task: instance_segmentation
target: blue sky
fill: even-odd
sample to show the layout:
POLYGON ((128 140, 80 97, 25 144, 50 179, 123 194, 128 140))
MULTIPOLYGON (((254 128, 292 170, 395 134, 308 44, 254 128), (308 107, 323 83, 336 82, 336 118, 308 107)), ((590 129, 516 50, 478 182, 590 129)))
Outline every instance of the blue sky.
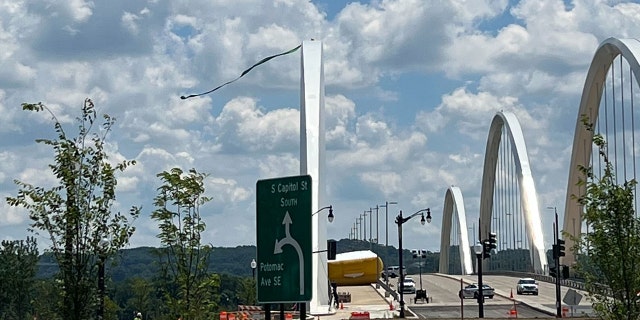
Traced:
MULTIPOLYGON (((210 173, 206 188, 213 200, 202 209, 208 226, 202 240, 216 246, 255 244, 255 183, 259 179, 299 174, 299 54, 283 56, 257 68, 242 79, 213 94, 185 101, 178 96, 203 91, 230 79, 261 58, 293 48, 308 38, 323 41, 327 120, 327 191, 337 219, 328 226, 328 237, 345 239, 359 214, 388 200, 400 203, 390 208, 390 222, 401 208, 406 214, 429 206, 435 215, 430 226, 408 225, 404 234, 404 247, 439 251, 442 208, 447 186, 458 185, 464 194, 469 226, 477 220, 484 149, 490 122, 498 110, 515 112, 521 122, 538 191, 544 232, 550 233, 554 215, 547 206, 564 207, 571 142, 584 78, 597 45, 608 37, 634 38, 640 28, 640 6, 636 2, 595 0, 462 0, 440 1, 404 0, 364 1, 243 0, 109 1, 62 1, 0 0, 0 141, 0 196, 16 195, 15 179, 48 186, 55 182, 45 166, 52 161, 51 151, 35 144, 34 140, 52 133, 49 118, 20 111, 20 103, 43 101, 70 127, 85 97, 91 98, 100 109, 118 119, 109 146, 113 159, 136 159, 139 164, 120 176, 117 210, 126 211, 130 205, 143 205, 130 246, 158 245, 157 227, 149 218, 158 173, 176 166, 210 173)), ((0 239, 25 239, 29 222, 25 211, 2 203, 0 213, 0 239)), ((395 228, 390 230, 390 244, 397 245, 395 228)), ((551 244, 551 234, 545 234, 546 244, 551 244)))

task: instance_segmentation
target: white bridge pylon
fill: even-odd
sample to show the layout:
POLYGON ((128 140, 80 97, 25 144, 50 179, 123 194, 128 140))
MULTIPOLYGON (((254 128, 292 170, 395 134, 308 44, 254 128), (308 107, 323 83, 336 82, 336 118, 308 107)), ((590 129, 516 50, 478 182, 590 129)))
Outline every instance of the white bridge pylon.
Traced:
MULTIPOLYGON (((322 42, 310 40, 302 43, 301 61, 300 118, 300 174, 312 176, 312 212, 316 212, 326 203, 325 160, 325 126, 324 122, 325 102, 324 68, 322 42)), ((309 303, 309 314, 316 315, 336 314, 329 304, 329 291, 327 267, 327 244, 326 219, 320 219, 321 215, 312 214, 311 220, 312 224, 312 297, 309 303)))
POLYGON ((548 265, 544 245, 544 240, 536 190, 530 167, 526 145, 520 124, 515 114, 508 112, 499 112, 493 117, 487 140, 481 190, 480 209, 480 233, 481 239, 488 239, 491 228, 497 164, 499 155, 499 147, 503 132, 507 133, 510 142, 520 193, 521 208, 525 223, 525 228, 529 245, 529 251, 534 273, 546 274, 548 265))

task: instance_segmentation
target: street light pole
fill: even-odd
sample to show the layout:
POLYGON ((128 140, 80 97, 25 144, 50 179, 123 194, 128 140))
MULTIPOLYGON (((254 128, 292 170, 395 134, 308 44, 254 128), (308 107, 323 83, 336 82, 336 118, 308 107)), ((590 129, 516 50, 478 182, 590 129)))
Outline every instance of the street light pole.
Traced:
MULTIPOLYGON (((397 202, 393 202, 385 201, 385 204, 380 206, 385 208, 385 256, 387 255, 388 251, 388 220, 389 222, 388 215, 388 211, 389 205, 393 204, 397 204, 397 202)), ((388 271, 389 270, 385 269, 385 279, 387 287, 388 287, 388 277, 389 279, 388 271)))
POLYGON ((377 204, 375 208, 376 212, 376 245, 380 244, 379 243, 379 224, 378 213, 379 215, 378 209, 379 211, 379 207, 377 204))
POLYGON ((372 213, 372 209, 371 207, 369 211, 366 211, 369 213, 370 221, 369 220, 370 229, 369 238, 370 246, 370 248, 373 241, 372 225, 373 217, 372 213))
POLYGON ((365 241, 367 240, 366 231, 366 219, 367 213, 366 215, 367 211, 365 210, 364 209, 363 217, 364 221, 363 219, 363 225, 364 235, 363 240, 365 241))
POLYGON ((402 230, 402 224, 421 213, 421 224, 424 225, 426 220, 426 222, 430 223, 432 218, 431 219, 430 209, 426 208, 418 211, 407 217, 406 218, 402 216, 402 210, 400 210, 399 214, 396 218, 395 222, 398 226, 399 248, 399 265, 400 283, 399 287, 400 291, 400 307, 399 318, 405 318, 404 301, 403 297, 404 285, 404 277, 405 279, 403 268, 402 230), (426 211, 427 215, 425 220, 424 212, 426 211))
POLYGON ((257 263, 255 259, 252 259, 251 264, 250 262, 250 266, 252 270, 252 276, 254 279, 255 281, 255 271, 257 267, 257 263))
MULTIPOLYGON (((375 251, 379 251, 379 232, 378 223, 378 213, 379 208, 377 204, 375 208, 376 210, 376 242, 375 251)), ((379 271, 379 258, 376 252, 376 273, 378 273, 377 278, 376 285, 376 289, 380 288, 379 279, 380 276, 379 271)))
POLYGON ((104 272, 105 274, 104 265, 104 257, 102 253, 101 253, 99 258, 98 273, 98 279, 99 295, 100 303, 99 301, 98 319, 100 320, 104 319, 104 303, 105 291, 104 272))
POLYGON ((483 247, 481 244, 477 244, 474 248, 475 253, 477 258, 477 263, 478 285, 478 306, 479 318, 484 318, 484 311, 483 304, 484 300, 483 285, 483 280, 482 276, 483 272, 482 268, 483 254, 483 247))
POLYGON ((398 203, 394 201, 391 202, 387 201, 385 201, 385 205, 380 205, 385 207, 385 221, 386 225, 385 230, 385 247, 388 247, 388 211, 389 205, 396 204, 398 203))
POLYGON ((98 280, 99 298, 98 319, 100 320, 104 319, 105 299, 105 268, 106 252, 110 244, 110 240, 106 238, 102 238, 98 243, 98 259, 99 257, 98 266, 98 280))

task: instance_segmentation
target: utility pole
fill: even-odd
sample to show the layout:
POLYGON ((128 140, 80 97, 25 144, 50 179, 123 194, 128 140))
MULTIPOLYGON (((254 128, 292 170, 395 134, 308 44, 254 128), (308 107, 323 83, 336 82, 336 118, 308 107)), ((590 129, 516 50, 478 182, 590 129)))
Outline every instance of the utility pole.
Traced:
POLYGON ((363 217, 364 221, 363 219, 363 225, 364 235, 363 240, 365 241, 367 240, 366 231, 366 219, 367 213, 366 215, 367 211, 365 210, 364 209, 363 217))

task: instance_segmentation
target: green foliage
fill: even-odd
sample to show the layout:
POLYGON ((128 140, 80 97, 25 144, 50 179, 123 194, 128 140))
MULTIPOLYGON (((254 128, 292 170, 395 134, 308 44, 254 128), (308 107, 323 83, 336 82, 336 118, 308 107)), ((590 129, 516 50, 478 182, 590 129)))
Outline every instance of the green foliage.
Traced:
POLYGON ((116 197, 116 172, 123 171, 135 161, 124 161, 114 164, 108 161, 108 157, 104 149, 107 136, 115 122, 114 118, 104 114, 102 125, 95 129, 97 117, 94 105, 90 99, 86 99, 83 104, 80 117, 76 118, 78 125, 75 137, 68 136, 63 127, 51 110, 41 103, 21 105, 24 110, 37 112, 46 111, 52 116, 56 139, 39 139, 35 141, 53 148, 54 162, 48 166, 59 183, 51 188, 46 188, 15 180, 19 188, 18 196, 6 198, 9 205, 26 208, 32 221, 29 230, 36 234, 45 233, 50 242, 50 251, 54 255, 59 268, 62 292, 61 316, 67 320, 91 319, 95 314, 97 306, 96 292, 97 254, 108 257, 127 244, 135 229, 129 221, 138 217, 139 209, 133 206, 127 214, 111 213, 111 207, 116 197), (99 245, 100 241, 107 236, 110 240, 107 246, 99 245))
POLYGON ((238 290, 238 297, 239 303, 246 305, 257 305, 256 297, 257 298, 256 282, 255 278, 245 278, 241 280, 238 290))
POLYGON ((124 281, 114 284, 113 297, 114 302, 118 307, 117 313, 119 319, 131 319, 134 314, 141 312, 146 320, 156 319, 162 319, 162 316, 169 313, 163 303, 159 288, 160 284, 151 280, 133 276, 124 281))
POLYGON ((219 277, 208 273, 208 261, 211 251, 211 246, 201 244, 201 235, 206 226, 200 214, 200 207, 211 199, 202 195, 205 191, 204 184, 205 175, 191 169, 187 174, 177 167, 157 175, 163 181, 154 200, 155 209, 152 213, 151 218, 159 222, 160 232, 158 236, 165 247, 158 251, 160 257, 161 277, 165 282, 165 301, 171 313, 180 314, 186 319, 207 319, 213 317, 217 308, 214 297, 215 291, 219 286, 219 277))
POLYGON ((34 237, 28 237, 25 241, 21 240, 11 241, 6 240, 1 242, 0 251, 0 319, 26 319, 31 313, 31 301, 33 297, 33 291, 35 283, 35 277, 38 258, 38 253, 36 241, 34 237))
POLYGON ((34 298, 32 302, 33 311, 33 315, 38 317, 38 319, 61 320, 62 318, 59 313, 59 311, 62 307, 62 282, 55 278, 49 278, 47 279, 40 279, 36 281, 34 288, 34 298))
POLYGON ((640 222, 634 211, 634 198, 635 180, 627 181, 620 185, 616 183, 613 166, 607 157, 606 144, 602 136, 596 134, 593 140, 605 165, 603 174, 599 178, 591 168, 579 168, 587 179, 579 181, 580 185, 586 187, 585 194, 577 199, 583 207, 583 219, 589 226, 589 233, 572 238, 576 244, 572 250, 582 257, 576 268, 578 275, 585 279, 586 287, 593 301, 594 310, 604 319, 640 319, 640 307, 636 294, 640 288, 640 275, 637 271, 640 267, 640 222))

